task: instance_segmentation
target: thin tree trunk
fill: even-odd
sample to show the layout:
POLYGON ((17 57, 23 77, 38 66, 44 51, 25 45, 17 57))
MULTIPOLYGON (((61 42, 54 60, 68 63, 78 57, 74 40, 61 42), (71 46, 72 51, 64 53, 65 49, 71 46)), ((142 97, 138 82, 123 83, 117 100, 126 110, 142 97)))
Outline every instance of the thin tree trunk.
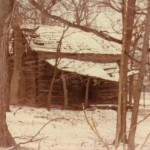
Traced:
POLYGON ((65 29, 64 30, 61 37, 57 46, 57 50, 56 48, 57 52, 55 60, 54 71, 50 86, 48 95, 47 104, 47 110, 50 110, 52 98, 52 93, 53 87, 57 73, 58 69, 57 69, 59 62, 59 58, 61 51, 62 41, 66 32, 67 31, 69 27, 68 27, 65 29))
POLYGON ((129 101, 128 102, 130 106, 132 105, 133 93, 133 76, 131 76, 133 75, 129 76, 129 87, 128 85, 129 91, 128 89, 129 93, 128 91, 129 95, 129 101))
POLYGON ((142 53, 141 59, 141 63, 138 77, 137 84, 135 88, 136 89, 134 94, 133 96, 134 100, 132 116, 130 130, 129 135, 128 150, 133 150, 135 149, 134 142, 135 144, 135 140, 136 126, 138 117, 139 103, 142 89, 144 76, 145 75, 146 67, 146 63, 149 45, 150 28, 150 1, 148 0, 148 7, 147 14, 146 25, 144 39, 142 53))
POLYGON ((67 88, 66 79, 63 73, 62 72, 62 76, 61 76, 63 84, 64 98, 64 107, 67 108, 68 106, 68 92, 67 88))
POLYGON ((128 58, 126 54, 127 53, 129 53, 130 49, 133 28, 135 15, 135 4, 136 0, 124 0, 122 5, 123 9, 123 40, 122 51, 120 68, 120 72, 119 87, 118 105, 117 123, 116 137, 115 140, 115 145, 117 148, 120 142, 126 143, 126 112, 127 94, 127 81, 128 63, 128 58))
POLYGON ((45 0, 41 1, 42 0, 39 1, 43 10, 40 12, 41 14, 40 13, 41 17, 41 24, 44 25, 48 25, 49 19, 49 17, 44 13, 43 12, 43 11, 45 7, 44 8, 45 2, 45 0))
POLYGON ((52 99, 52 94, 53 86, 55 82, 55 80, 57 73, 57 60, 55 66, 54 70, 53 77, 52 77, 49 89, 48 93, 47 106, 47 110, 50 110, 52 99))

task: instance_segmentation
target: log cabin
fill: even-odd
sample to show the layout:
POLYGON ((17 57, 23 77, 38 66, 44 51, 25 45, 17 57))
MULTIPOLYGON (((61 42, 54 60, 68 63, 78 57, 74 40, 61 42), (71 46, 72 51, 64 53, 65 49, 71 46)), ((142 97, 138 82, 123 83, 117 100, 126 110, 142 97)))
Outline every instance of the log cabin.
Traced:
POLYGON ((35 28, 28 27, 28 28, 23 27, 21 28, 17 27, 14 31, 13 53, 14 57, 13 65, 13 73, 12 68, 10 69, 12 73, 11 78, 11 103, 16 104, 20 103, 21 104, 41 106, 47 107, 48 105, 51 107, 56 105, 60 105, 65 107, 74 106, 81 106, 82 102, 87 107, 93 104, 117 104, 118 90, 119 67, 120 57, 120 51, 121 47, 117 44, 100 38, 93 35, 93 34, 84 32, 77 29, 70 28, 64 29, 63 27, 49 26, 39 26, 35 28))

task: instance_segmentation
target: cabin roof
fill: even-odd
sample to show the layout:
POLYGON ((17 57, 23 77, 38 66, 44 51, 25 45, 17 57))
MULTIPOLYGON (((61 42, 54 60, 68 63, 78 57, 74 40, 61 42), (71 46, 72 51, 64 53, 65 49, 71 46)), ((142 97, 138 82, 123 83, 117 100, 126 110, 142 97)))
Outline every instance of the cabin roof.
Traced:
MULTIPOLYGON (((82 75, 90 76, 91 77, 95 77, 111 81, 118 81, 119 79, 119 73, 118 75, 119 69, 117 63, 97 63, 81 61, 72 59, 62 58, 60 59, 58 59, 57 68, 62 70, 76 73, 82 75)), ((46 61, 53 66, 55 66, 56 60, 57 59, 47 59, 46 61)))
MULTIPOLYGON (((102 54, 120 54, 121 52, 121 45, 118 44, 110 41, 105 40, 91 33, 89 33, 82 31, 78 29, 72 28, 70 27, 65 33, 64 37, 62 41, 61 50, 62 53, 82 53, 87 54, 85 53, 102 54)), ((57 47, 61 37, 64 31, 64 29, 63 27, 51 26, 45 26, 41 25, 43 26, 39 26, 37 30, 34 33, 34 38, 32 34, 31 36, 28 35, 26 39, 28 40, 31 48, 35 51, 55 52, 57 51, 57 47)))
MULTIPOLYGON (((114 55, 110 57, 112 57, 121 53, 121 47, 119 44, 105 40, 99 37, 98 37, 91 33, 87 33, 77 29, 71 28, 69 28, 65 33, 62 43, 60 51, 62 53, 83 54, 104 54, 108 55, 106 57, 111 54, 112 55, 113 54, 114 55)), ((73 72, 78 74, 83 75, 99 78, 106 80, 113 81, 118 81, 119 77, 118 69, 119 70, 118 66, 116 62, 112 63, 100 63, 89 61, 78 60, 70 58, 59 58, 59 62, 57 68, 66 71, 73 72)), ((45 26, 41 25, 43 26, 38 26, 38 28, 33 32, 35 33, 24 33, 32 50, 36 51, 37 52, 44 52, 53 53, 57 52, 57 48, 61 37, 63 33, 64 29, 63 27, 45 26)), ((54 58, 50 58, 52 59, 46 58, 48 59, 45 59, 50 65, 55 66, 56 59, 54 58)))

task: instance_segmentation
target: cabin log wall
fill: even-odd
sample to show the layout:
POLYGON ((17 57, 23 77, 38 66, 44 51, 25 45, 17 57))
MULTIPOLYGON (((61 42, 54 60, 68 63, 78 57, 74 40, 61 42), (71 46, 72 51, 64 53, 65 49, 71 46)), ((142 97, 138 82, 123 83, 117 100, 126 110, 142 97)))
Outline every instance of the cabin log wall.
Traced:
MULTIPOLYGON (((30 52, 32 53, 25 54, 23 58, 23 67, 26 83, 26 103, 30 105, 36 104, 37 105, 46 107, 47 103, 48 95, 49 90, 51 81, 54 71, 54 67, 50 65, 45 61, 39 58, 38 54, 35 52, 30 52)), ((116 82, 107 81, 102 79, 97 78, 98 84, 94 85, 96 84, 92 81, 96 78, 91 78, 89 82, 89 90, 88 95, 89 93, 88 100, 89 104, 93 103, 98 104, 115 104, 117 103, 118 87, 118 83, 116 82)), ((68 93, 68 106, 77 105, 81 106, 82 103, 85 103, 85 95, 87 91, 86 88, 86 83, 87 77, 73 73, 63 71, 63 73, 66 79, 66 86, 68 93)), ((61 76, 62 74, 62 70, 57 70, 57 74, 54 83, 52 93, 52 99, 51 104, 54 105, 64 105, 64 93, 63 84, 61 76)))
POLYGON ((37 61, 39 62, 38 65, 38 76, 37 81, 38 97, 38 105, 41 106, 45 106, 47 99, 48 91, 50 83, 50 79, 52 75, 51 72, 51 70, 47 67, 49 67, 46 63, 45 61, 41 60, 37 61))
POLYGON ((90 101, 91 103, 100 104, 116 104, 118 99, 118 83, 106 81, 104 80, 100 80, 100 83, 98 85, 94 85, 92 82, 90 85, 90 101))
POLYGON ((25 88, 26 98, 26 102, 24 102, 28 105, 35 105, 37 101, 38 94, 37 89, 37 80, 38 70, 37 72, 38 64, 38 56, 35 52, 32 52, 28 53, 24 53, 23 58, 22 67, 23 65, 23 71, 25 78, 25 88))

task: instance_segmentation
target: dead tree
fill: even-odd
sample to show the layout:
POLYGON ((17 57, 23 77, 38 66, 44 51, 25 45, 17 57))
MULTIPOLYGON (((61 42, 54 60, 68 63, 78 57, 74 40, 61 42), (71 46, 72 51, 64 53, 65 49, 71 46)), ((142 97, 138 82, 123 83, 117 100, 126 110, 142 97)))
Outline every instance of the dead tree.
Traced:
POLYGON ((136 130, 136 126, 138 117, 139 103, 142 89, 144 76, 146 71, 146 63, 148 51, 149 44, 150 28, 150 4, 149 0, 148 0, 147 17, 146 19, 145 30, 143 45, 142 52, 140 68, 138 76, 137 83, 135 88, 136 88, 135 92, 133 96, 134 100, 132 116, 130 129, 129 138, 128 146, 128 150, 134 150, 135 148, 134 143, 136 130))

